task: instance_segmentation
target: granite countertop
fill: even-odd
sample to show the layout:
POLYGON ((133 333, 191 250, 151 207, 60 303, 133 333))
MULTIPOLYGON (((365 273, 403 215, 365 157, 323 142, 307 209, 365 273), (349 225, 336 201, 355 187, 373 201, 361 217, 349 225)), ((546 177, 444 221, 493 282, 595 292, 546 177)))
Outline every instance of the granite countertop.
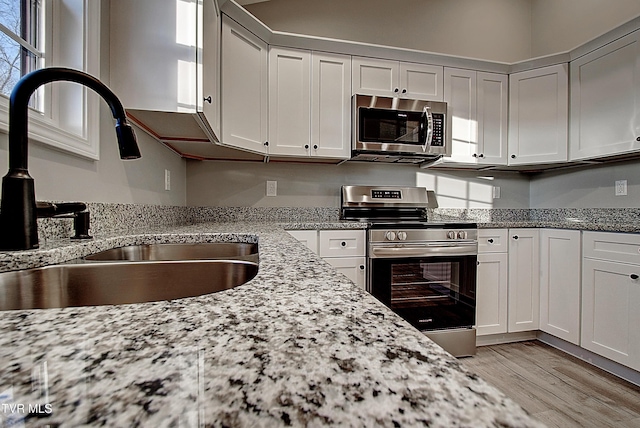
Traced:
MULTIPOLYGON (((26 416, 26 426, 317 426, 334 425, 345 426, 518 427, 541 426, 508 398, 463 367, 461 363, 289 236, 281 225, 264 223, 210 223, 107 236, 83 243, 47 243, 41 250, 0 254, 2 270, 56 262, 113 247, 138 243, 230 240, 259 241, 260 269, 254 280, 233 289, 199 297, 142 304, 0 312, 0 426, 7 426, 38 406, 41 414, 26 416)), ((316 224, 317 228, 360 227, 355 224, 316 224)))

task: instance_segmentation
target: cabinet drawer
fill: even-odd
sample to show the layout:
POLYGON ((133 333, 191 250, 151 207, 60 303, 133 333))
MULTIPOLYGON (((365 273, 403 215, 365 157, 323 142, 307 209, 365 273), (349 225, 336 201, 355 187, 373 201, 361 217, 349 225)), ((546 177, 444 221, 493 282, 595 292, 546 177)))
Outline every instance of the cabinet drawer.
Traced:
POLYGON ((289 230, 287 232, 310 249, 312 251, 316 254, 318 254, 318 236, 317 238, 318 232, 315 230, 289 230))
POLYGON ((358 256, 365 256, 365 230, 332 230, 324 231, 319 232, 319 255, 322 257, 335 257, 358 256))
POLYGON ((640 264, 640 234, 613 233, 611 232, 583 232, 583 255, 584 257, 628 263, 640 264))
POLYGON ((478 253, 502 253, 508 251, 508 229, 478 229, 478 253))

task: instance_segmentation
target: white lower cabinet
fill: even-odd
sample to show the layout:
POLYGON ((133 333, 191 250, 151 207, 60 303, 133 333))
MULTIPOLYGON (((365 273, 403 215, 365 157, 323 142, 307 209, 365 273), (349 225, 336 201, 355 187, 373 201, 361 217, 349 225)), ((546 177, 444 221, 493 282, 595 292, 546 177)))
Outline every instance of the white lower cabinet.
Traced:
POLYGON ((478 245, 479 249, 477 277, 476 326, 478 336, 493 334, 510 333, 538 330, 539 326, 539 229, 479 229, 478 245))
POLYGON ((579 346, 580 338, 581 243, 581 232, 577 230, 543 229, 540 233, 540 330, 579 346))
POLYGON ((518 332, 535 330, 539 329, 539 229, 528 229, 509 229, 509 267, 508 328, 508 332, 518 332))
POLYGON ((337 271, 342 273, 353 282, 364 290, 366 286, 366 230, 291 230, 287 232, 304 244, 315 253, 334 267, 337 271))
POLYGON ((636 370, 640 370, 640 310, 640 264, 627 262, 638 258, 640 254, 640 235, 599 232, 584 232, 583 236, 582 327, 580 346, 584 348, 636 370))
POLYGON ((476 309, 476 332, 477 336, 506 333, 507 329, 508 264, 507 243, 507 229, 480 229, 478 233, 478 244, 479 248, 477 274, 476 309))

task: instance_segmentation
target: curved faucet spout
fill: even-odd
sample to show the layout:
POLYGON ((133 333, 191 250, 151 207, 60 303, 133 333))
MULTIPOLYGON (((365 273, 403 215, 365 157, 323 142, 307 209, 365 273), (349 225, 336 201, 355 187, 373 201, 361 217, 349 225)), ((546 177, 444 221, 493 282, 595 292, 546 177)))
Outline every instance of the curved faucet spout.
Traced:
POLYGON ((55 81, 69 81, 81 84, 95 91, 107 102, 116 121, 116 132, 121 159, 135 159, 141 157, 134 131, 127 122, 125 110, 116 95, 105 85, 93 76, 77 70, 52 66, 29 73, 18 82, 11 93, 9 111, 9 170, 2 182, 2 195, 0 215, 0 249, 15 250, 38 248, 37 219, 34 183, 28 172, 28 102, 34 91, 43 84, 55 81))

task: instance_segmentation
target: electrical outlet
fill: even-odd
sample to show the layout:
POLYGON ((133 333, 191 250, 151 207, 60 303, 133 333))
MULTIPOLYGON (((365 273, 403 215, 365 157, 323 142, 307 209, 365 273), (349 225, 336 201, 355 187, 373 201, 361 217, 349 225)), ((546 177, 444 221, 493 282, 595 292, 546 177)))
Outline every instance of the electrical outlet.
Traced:
POLYGON ((618 196, 622 196, 627 195, 627 180, 617 180, 619 181, 615 181, 615 195, 618 196))
POLYGON ((266 184, 266 196, 270 197, 274 197, 277 196, 277 181, 267 181, 266 184))
POLYGON ((493 186, 493 199, 499 199, 501 196, 501 188, 498 186, 493 186))
POLYGON ((166 169, 165 170, 165 191, 170 191, 171 187, 170 172, 170 170, 166 169))

